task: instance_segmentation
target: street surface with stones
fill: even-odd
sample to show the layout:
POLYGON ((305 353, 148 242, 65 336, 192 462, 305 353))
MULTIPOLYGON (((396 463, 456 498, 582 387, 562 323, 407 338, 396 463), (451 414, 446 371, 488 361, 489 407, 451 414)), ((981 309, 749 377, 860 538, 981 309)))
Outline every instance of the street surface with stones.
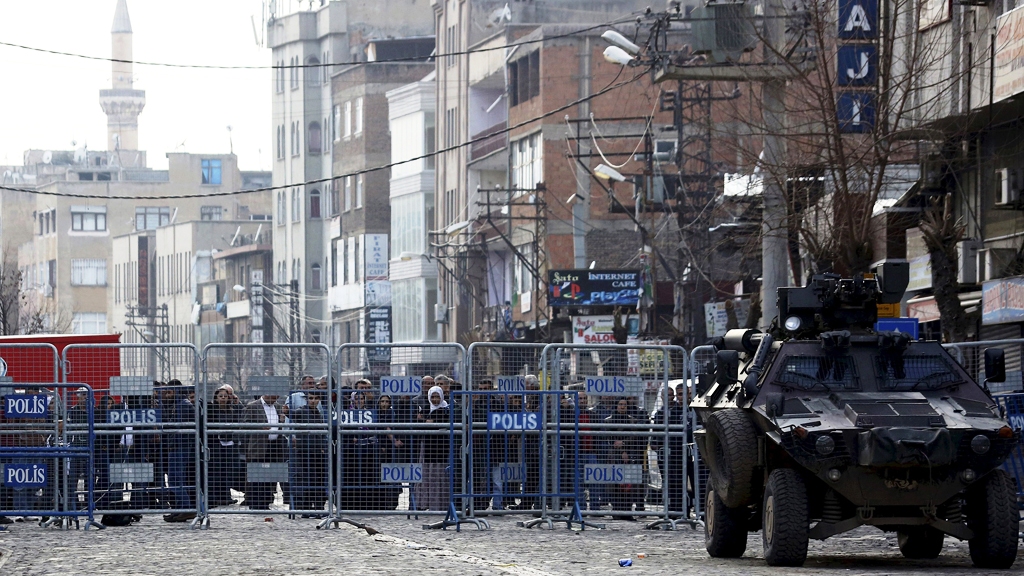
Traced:
MULTIPOLYGON (((439 518, 427 516, 408 519, 404 516, 360 517, 356 519, 379 532, 375 534, 343 523, 339 529, 315 530, 318 520, 274 516, 270 523, 262 516, 213 516, 208 530, 193 530, 186 524, 167 524, 158 516, 148 516, 139 524, 102 530, 63 530, 39 527, 37 522, 15 523, 0 533, 0 574, 151 574, 155 575, 208 574, 408 574, 431 573, 541 575, 601 574, 616 571, 632 571, 647 574, 675 574, 684 573, 736 575, 789 574, 794 570, 767 567, 761 557, 761 533, 751 533, 745 557, 733 560, 710 559, 704 550, 703 531, 685 526, 676 531, 644 530, 644 523, 599 519, 606 529, 568 530, 562 522, 553 529, 518 527, 516 517, 489 518, 491 530, 479 531, 469 524, 460 531, 424 530, 422 526, 439 518), (633 567, 619 568, 618 559, 632 558, 633 567)), ((900 555, 894 534, 885 534, 873 528, 861 528, 823 542, 811 542, 807 563, 799 572, 810 574, 986 574, 971 567, 967 544, 947 537, 941 557, 933 561, 907 560, 900 555)), ((1024 572, 1024 548, 1013 570, 1002 574, 1024 572)))

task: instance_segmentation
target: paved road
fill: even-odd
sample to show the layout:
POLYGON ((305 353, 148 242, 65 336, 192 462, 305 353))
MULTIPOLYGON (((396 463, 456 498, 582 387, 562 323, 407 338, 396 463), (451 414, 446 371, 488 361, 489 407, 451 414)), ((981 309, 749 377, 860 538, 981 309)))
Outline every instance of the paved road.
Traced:
MULTIPOLYGON (((703 550, 703 531, 647 531, 641 523, 605 520, 606 530, 569 531, 562 525, 553 530, 520 528, 513 518, 492 519, 489 532, 467 527, 462 532, 422 530, 427 518, 383 517, 360 519, 381 532, 375 535, 343 523, 338 530, 314 530, 316 520, 291 520, 279 515, 271 523, 258 516, 215 516, 208 531, 191 530, 184 524, 167 524, 158 517, 149 517, 135 526, 94 531, 64 531, 40 528, 35 523, 17 523, 0 533, 0 574, 146 574, 179 576, 183 574, 257 574, 263 576, 293 574, 509 574, 522 576, 621 573, 668 574, 690 573, 753 576, 763 574, 788 574, 793 571, 767 568, 760 557, 760 534, 752 534, 744 558, 730 561, 710 559, 703 550), (618 568, 618 558, 633 557, 633 568, 618 568)), ((825 542, 812 542, 807 566, 799 573, 856 575, 861 574, 985 574, 972 569, 965 544, 947 537, 944 554, 936 561, 907 561, 900 556, 894 538, 873 529, 863 528, 825 542)), ((1024 558, 1020 558, 1012 572, 1024 572, 1024 558)))

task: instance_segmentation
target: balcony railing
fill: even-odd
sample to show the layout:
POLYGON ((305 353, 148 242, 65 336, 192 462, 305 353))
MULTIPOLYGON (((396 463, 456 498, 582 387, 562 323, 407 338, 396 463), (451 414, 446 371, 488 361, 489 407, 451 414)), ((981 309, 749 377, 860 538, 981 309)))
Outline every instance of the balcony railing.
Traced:
MULTIPOLYGON (((476 160, 501 149, 507 145, 507 133, 501 133, 472 144, 470 151, 470 161, 476 160)), ((472 140, 503 130, 507 127, 507 122, 503 121, 485 129, 476 134, 471 137, 472 140)))

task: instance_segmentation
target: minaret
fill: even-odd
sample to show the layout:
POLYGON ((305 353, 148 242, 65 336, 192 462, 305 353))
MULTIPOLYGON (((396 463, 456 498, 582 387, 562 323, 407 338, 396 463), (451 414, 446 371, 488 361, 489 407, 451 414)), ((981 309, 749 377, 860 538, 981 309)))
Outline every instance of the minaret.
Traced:
POLYGON ((126 0, 118 0, 111 30, 112 42, 112 85, 110 89, 100 91, 100 105, 108 119, 108 150, 138 150, 138 117, 145 105, 145 91, 133 89, 132 66, 132 30, 127 7, 126 0))

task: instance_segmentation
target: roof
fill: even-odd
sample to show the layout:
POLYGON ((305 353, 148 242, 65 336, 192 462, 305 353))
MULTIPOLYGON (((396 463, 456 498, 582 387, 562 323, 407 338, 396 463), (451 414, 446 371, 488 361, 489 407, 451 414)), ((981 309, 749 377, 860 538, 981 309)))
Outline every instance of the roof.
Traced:
POLYGON ((118 0, 112 26, 111 33, 132 33, 132 29, 127 7, 126 0, 118 0))

